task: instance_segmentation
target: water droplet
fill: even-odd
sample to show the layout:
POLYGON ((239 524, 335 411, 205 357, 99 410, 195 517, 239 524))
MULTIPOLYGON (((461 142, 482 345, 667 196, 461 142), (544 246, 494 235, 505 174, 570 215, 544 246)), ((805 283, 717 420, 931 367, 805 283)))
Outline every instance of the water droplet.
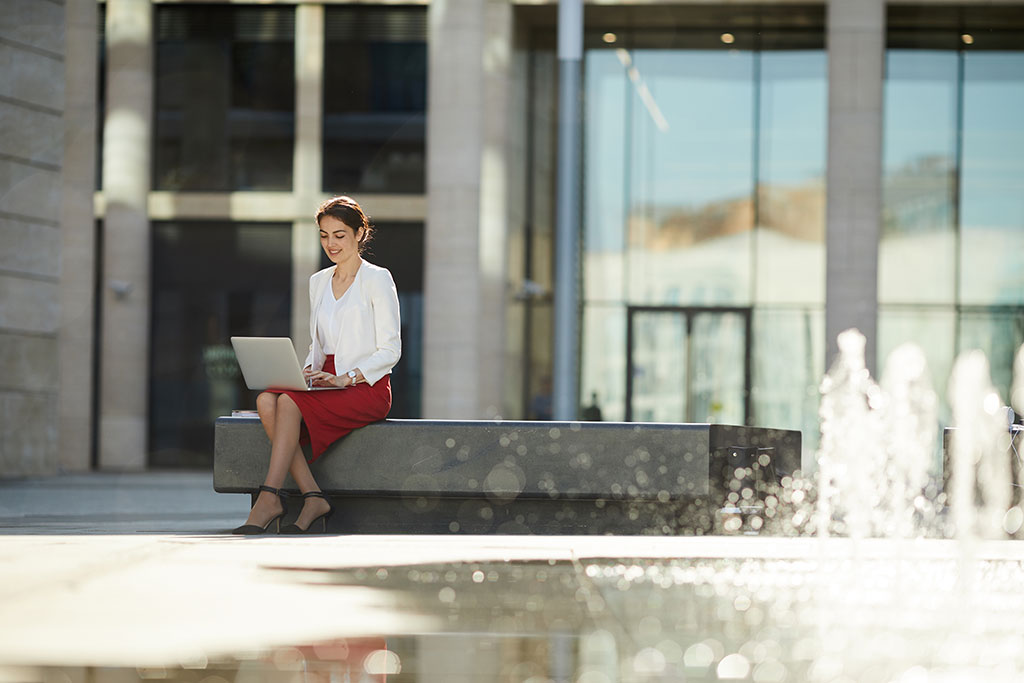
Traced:
POLYGON ((376 650, 367 655, 363 663, 363 667, 368 674, 376 676, 387 675, 398 675, 401 671, 401 660, 397 654, 389 650, 376 650))
POLYGON ((665 669, 666 663, 664 655, 657 648, 644 648, 638 652, 633 661, 633 668, 635 672, 643 674, 657 674, 662 673, 665 669))
POLYGON ((714 651, 707 643, 703 642, 691 645, 685 652, 683 658, 684 665, 689 668, 706 668, 710 666, 714 659, 714 651))
POLYGON ((720 661, 716 670, 717 674, 720 679, 735 680, 747 678, 750 672, 750 664, 746 657, 738 653, 734 653, 727 656, 720 661))

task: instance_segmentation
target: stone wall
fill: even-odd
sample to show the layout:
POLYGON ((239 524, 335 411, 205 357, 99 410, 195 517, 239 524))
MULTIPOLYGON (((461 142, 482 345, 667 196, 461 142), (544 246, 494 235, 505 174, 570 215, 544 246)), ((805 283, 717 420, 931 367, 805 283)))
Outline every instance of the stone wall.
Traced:
POLYGON ((58 333, 60 317, 60 229, 63 144, 64 74, 64 3, 51 0, 6 0, 0 16, 0 449, 0 476, 34 475, 55 472, 58 460, 58 333))

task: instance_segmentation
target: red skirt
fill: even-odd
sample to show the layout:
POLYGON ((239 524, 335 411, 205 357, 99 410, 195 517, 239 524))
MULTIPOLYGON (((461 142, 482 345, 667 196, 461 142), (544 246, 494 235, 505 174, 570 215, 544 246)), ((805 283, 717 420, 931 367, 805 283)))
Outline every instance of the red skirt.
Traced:
MULTIPOLYGON (((288 395, 299 407, 303 420, 300 444, 310 444, 312 452, 310 462, 316 461, 332 443, 358 428, 386 418, 392 403, 390 375, 386 375, 373 385, 363 382, 345 389, 316 391, 267 390, 288 395)), ((323 371, 336 375, 333 355, 326 355, 323 371)))

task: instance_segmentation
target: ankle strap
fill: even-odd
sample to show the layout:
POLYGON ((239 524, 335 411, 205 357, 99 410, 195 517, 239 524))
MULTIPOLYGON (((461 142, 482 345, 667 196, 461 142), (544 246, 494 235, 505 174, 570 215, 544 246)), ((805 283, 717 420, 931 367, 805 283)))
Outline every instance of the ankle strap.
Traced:
POLYGON ((260 485, 258 490, 269 492, 280 497, 285 497, 287 494, 280 489, 271 487, 266 485, 260 485))
POLYGON ((326 500, 326 495, 321 491, 312 491, 303 493, 304 498, 314 497, 318 497, 322 498, 326 500))

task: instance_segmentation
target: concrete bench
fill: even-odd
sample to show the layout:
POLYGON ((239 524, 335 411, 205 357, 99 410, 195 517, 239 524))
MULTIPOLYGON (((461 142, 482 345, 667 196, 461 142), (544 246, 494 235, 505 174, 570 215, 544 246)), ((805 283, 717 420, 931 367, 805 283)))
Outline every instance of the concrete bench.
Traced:
MULTIPOLYGON (((329 530, 347 533, 523 533, 571 534, 711 532, 717 511, 729 504, 730 484, 739 468, 742 487, 753 486, 799 467, 801 442, 799 431, 710 424, 404 420, 394 419, 368 425, 337 441, 310 469, 336 509, 329 530)), ((221 417, 215 424, 214 489, 220 492, 256 494, 265 474, 270 446, 257 417, 221 417)), ((285 488, 296 487, 289 477, 285 488)))

